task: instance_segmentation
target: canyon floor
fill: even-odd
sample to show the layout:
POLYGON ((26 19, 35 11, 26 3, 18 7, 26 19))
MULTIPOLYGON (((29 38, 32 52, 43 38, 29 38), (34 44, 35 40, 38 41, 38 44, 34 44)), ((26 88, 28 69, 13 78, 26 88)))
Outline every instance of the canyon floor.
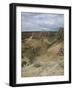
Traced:
POLYGON ((54 42, 52 45, 48 46, 50 43, 47 39, 43 39, 43 41, 39 39, 32 39, 32 37, 31 37, 27 39, 26 38, 25 43, 23 41, 22 48, 23 49, 24 49, 22 53, 23 54, 22 59, 21 63, 22 61, 21 73, 21 77, 32 77, 47 76, 57 76, 64 75, 64 56, 61 49, 65 46, 64 45, 63 41, 61 42, 54 42))

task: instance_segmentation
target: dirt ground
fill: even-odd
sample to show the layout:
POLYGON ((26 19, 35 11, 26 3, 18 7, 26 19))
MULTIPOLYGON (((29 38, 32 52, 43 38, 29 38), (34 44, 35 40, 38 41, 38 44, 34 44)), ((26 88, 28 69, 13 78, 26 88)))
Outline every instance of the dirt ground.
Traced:
MULTIPOLYGON (((56 44, 52 45, 52 47, 48 49, 47 50, 47 51, 42 52, 41 50, 40 52, 41 54, 40 55, 35 57, 33 63, 32 64, 23 66, 22 69, 21 73, 21 77, 29 77, 44 76, 55 76, 64 75, 64 55, 59 55, 58 52, 61 47, 63 47, 63 43, 58 43, 60 44, 56 44)), ((28 57, 27 57, 23 59, 26 59, 26 61, 29 61, 28 57)))

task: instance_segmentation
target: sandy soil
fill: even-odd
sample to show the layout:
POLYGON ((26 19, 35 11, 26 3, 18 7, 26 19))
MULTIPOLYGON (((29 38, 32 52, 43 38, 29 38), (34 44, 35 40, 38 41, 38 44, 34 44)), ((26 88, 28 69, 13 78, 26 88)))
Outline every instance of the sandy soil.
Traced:
POLYGON ((60 50, 59 49, 62 45, 62 43, 58 43, 60 44, 54 44, 51 48, 46 51, 46 53, 42 54, 42 50, 41 53, 41 55, 34 58, 34 61, 31 65, 25 66, 22 68, 21 75, 23 77, 28 77, 43 76, 53 76, 64 75, 64 56, 61 56, 56 53, 60 50))

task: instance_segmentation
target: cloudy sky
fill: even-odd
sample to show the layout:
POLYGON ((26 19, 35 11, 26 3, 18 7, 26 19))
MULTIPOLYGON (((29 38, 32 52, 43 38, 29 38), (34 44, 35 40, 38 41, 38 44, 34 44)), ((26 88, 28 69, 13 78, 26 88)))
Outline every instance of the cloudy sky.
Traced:
POLYGON ((27 13, 29 12, 25 13, 27 12, 22 12, 21 15, 21 30, 24 31, 54 31, 58 30, 59 27, 64 27, 64 15, 62 14, 54 14, 44 13, 46 14, 42 13, 27 13))

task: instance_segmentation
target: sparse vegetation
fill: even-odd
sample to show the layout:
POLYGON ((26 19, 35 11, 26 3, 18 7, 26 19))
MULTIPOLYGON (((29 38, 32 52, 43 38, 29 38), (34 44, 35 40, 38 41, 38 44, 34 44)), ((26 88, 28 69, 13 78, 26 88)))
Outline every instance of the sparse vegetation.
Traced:
POLYGON ((60 28, 58 31, 54 32, 25 32, 27 33, 23 32, 22 33, 22 52, 21 50, 22 54, 22 68, 24 68, 24 71, 21 72, 22 77, 27 76, 37 76, 52 75, 63 75, 64 73, 64 28, 60 28), (60 69, 57 72, 56 68, 60 69), (25 70, 26 68, 27 72, 26 74, 25 70), (33 73, 34 71, 34 75, 33 73), (29 69, 31 70, 28 70, 29 69))
POLYGON ((64 28, 60 28, 58 32, 57 33, 57 40, 60 41, 64 41, 64 28))
POLYGON ((39 68, 37 67, 41 67, 41 64, 34 64, 34 67, 39 68))
POLYGON ((22 61, 22 67, 25 67, 23 66, 27 64, 27 62, 26 61, 22 61))

